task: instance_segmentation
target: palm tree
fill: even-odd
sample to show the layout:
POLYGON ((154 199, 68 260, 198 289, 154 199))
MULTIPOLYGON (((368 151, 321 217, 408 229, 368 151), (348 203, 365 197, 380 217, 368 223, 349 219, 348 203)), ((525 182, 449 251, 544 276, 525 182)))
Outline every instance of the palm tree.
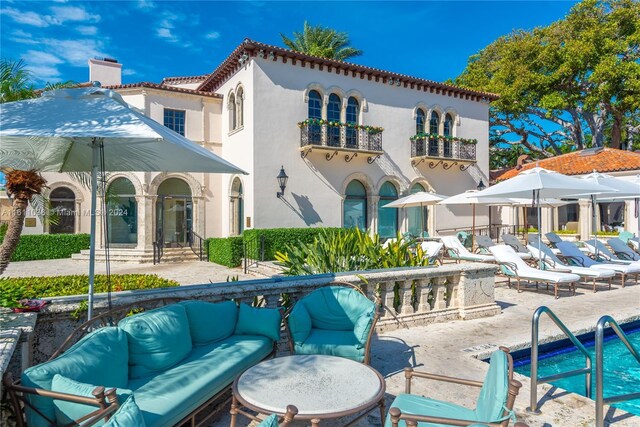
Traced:
POLYGON ((347 32, 339 32, 334 29, 319 26, 312 26, 305 20, 303 32, 293 32, 293 39, 290 39, 282 33, 280 34, 285 45, 295 51, 315 56, 343 61, 349 58, 362 55, 363 51, 349 46, 350 42, 347 32))
MULTIPOLYGON (((0 248, 0 274, 2 274, 8 265, 11 257, 19 242, 26 212, 29 201, 39 207, 48 206, 48 202, 41 196, 43 190, 46 186, 46 181, 37 170, 26 171, 12 170, 2 170, 5 174, 6 181, 5 186, 8 195, 13 198, 12 207, 7 230, 0 248)), ((23 61, 14 61, 2 59, 0 63, 0 103, 22 100, 37 97, 39 92, 34 89, 31 73, 26 69, 23 61)), ((47 84, 45 89, 52 89, 71 86, 72 82, 47 84)))

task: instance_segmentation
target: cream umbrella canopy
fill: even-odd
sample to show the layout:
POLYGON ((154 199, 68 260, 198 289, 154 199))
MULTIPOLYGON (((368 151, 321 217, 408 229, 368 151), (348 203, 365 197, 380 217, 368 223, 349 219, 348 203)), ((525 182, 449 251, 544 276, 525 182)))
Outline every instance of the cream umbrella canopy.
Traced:
MULTIPOLYGON (((434 205, 448 197, 434 193, 426 192, 421 191, 398 199, 385 205, 384 208, 398 208, 419 207, 423 208, 425 206, 434 205)), ((420 219, 421 217, 421 234, 425 232, 424 221, 424 216, 421 212, 420 219)))
MULTIPOLYGON (((541 241, 540 212, 540 198, 560 198, 564 197, 581 198, 589 198, 591 194, 609 193, 616 192, 612 188, 596 183, 589 182, 585 180, 565 175, 539 167, 534 168, 521 172, 514 177, 501 182, 478 193, 476 197, 489 199, 500 197, 531 198, 533 206, 538 208, 538 241, 541 241)), ((540 257, 538 266, 542 269, 542 261, 540 257)))
POLYGON ((103 171, 138 171, 228 173, 246 173, 235 166, 150 118, 130 108, 118 93, 97 87, 89 88, 63 89, 44 92, 40 98, 0 104, 0 169, 37 170, 43 172, 76 172, 91 171, 91 221, 88 317, 92 318, 95 262, 96 205, 97 201, 97 178, 99 166, 103 171))

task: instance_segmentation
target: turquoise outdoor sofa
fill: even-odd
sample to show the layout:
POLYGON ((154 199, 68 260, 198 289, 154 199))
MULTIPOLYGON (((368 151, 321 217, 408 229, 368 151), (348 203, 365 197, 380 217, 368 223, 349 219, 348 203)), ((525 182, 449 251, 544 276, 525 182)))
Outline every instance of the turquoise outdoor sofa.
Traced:
MULTIPOLYGON (((105 419, 112 417, 104 424, 110 427, 137 426, 153 427, 178 425, 191 420, 195 422, 195 416, 228 389, 235 378, 243 371, 275 353, 275 344, 280 337, 281 313, 278 309, 256 308, 230 301, 214 303, 191 300, 168 305, 121 319, 116 326, 106 326, 90 332, 62 353, 44 363, 25 369, 19 383, 7 384, 12 401, 21 414, 19 400, 23 402, 26 421, 29 427, 40 427, 89 420, 88 425, 101 425, 105 419)), ((198 425, 208 421, 198 417, 198 425)), ((23 426, 25 420, 19 419, 18 425, 23 426)))
POLYGON ((327 286, 319 288, 297 301, 293 308, 286 318, 285 327, 288 335, 291 354, 319 354, 343 357, 368 364, 370 360, 370 346, 378 316, 379 300, 375 303, 368 298, 358 287, 346 282, 333 282, 327 286))

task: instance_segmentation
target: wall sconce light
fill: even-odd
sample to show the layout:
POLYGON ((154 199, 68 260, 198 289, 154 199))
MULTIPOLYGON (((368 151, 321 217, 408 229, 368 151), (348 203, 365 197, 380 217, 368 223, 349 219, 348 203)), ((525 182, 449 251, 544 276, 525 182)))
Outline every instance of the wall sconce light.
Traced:
POLYGON ((481 191, 486 188, 485 184, 483 183, 482 179, 481 179, 477 186, 477 190, 480 191, 481 191))
POLYGON ((277 192, 277 197, 280 198, 284 196, 284 192, 287 184, 288 178, 283 167, 281 165, 281 169, 277 177, 278 184, 281 190, 280 192, 277 192))

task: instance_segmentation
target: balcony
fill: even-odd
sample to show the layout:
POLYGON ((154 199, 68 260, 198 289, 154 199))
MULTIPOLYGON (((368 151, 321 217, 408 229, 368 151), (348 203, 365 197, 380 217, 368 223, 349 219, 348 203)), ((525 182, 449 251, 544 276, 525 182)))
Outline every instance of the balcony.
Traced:
POLYGON ((382 135, 383 129, 379 127, 352 124, 350 123, 328 122, 324 120, 306 120, 299 123, 300 131, 300 149, 302 158, 306 157, 309 153, 316 150, 325 152, 325 157, 328 161, 340 153, 345 153, 344 160, 349 162, 360 154, 367 154, 367 161, 371 164, 383 154, 382 143, 382 135))
POLYGON ((449 169, 454 166, 459 166, 460 170, 465 170, 476 162, 476 140, 452 137, 447 137, 440 135, 425 135, 421 134, 410 137, 411 147, 411 153, 412 165, 416 166, 423 162, 428 161, 429 168, 434 168, 441 164, 444 169, 449 169))

